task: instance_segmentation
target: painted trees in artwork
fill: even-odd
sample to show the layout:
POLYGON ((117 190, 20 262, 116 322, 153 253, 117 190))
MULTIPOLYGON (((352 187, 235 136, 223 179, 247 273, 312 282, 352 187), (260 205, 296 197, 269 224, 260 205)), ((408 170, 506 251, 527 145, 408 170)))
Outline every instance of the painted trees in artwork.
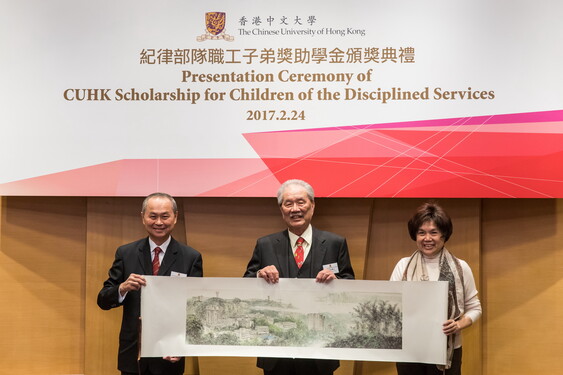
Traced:
POLYGON ((393 304, 383 300, 378 299, 361 303, 354 308, 354 327, 350 333, 344 338, 338 338, 329 344, 328 347, 355 348, 394 349, 400 349, 402 346, 402 312, 397 304, 393 304))

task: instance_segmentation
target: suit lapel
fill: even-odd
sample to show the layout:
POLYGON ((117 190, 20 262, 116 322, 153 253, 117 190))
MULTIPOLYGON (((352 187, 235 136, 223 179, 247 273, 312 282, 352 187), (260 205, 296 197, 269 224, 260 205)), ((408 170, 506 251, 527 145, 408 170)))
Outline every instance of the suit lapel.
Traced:
POLYGON ((311 269, 313 270, 322 269, 323 264, 322 264, 325 257, 326 249, 327 251, 325 242, 326 240, 318 230, 313 227, 313 231, 312 242, 311 250, 309 255, 311 256, 311 269))
POLYGON ((152 275, 152 264, 151 260, 150 247, 147 237, 144 241, 139 244, 138 251, 138 259, 144 275, 152 275))
POLYGON ((159 269, 158 275, 160 276, 170 274, 170 270, 172 266, 176 261, 178 254, 178 244, 172 237, 170 243, 168 246, 166 251, 162 262, 159 269))
POLYGON ((273 242, 274 250, 278 261, 278 265, 280 269, 280 277, 288 277, 289 275, 288 260, 289 262, 289 250, 290 246, 288 233, 286 229, 285 231, 279 233, 275 238, 273 242))

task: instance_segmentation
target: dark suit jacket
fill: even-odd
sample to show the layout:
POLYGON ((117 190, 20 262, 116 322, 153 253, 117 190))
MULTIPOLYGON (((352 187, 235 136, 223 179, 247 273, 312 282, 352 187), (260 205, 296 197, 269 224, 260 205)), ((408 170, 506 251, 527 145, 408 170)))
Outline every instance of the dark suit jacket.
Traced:
MULTIPOLYGON (((109 271, 109 276, 98 295, 97 302, 100 308, 107 310, 121 306, 118 299, 119 285, 127 279, 131 273, 146 275, 152 275, 152 264, 148 237, 122 246, 117 249, 114 261, 109 271)), ((129 291, 123 302, 123 314, 119 342, 118 367, 120 371, 137 373, 138 369, 137 357, 138 353, 138 334, 140 310, 140 291, 129 291)), ((173 271, 196 277, 203 276, 201 254, 194 249, 178 242, 172 238, 159 269, 159 276, 170 276, 173 271)), ((160 358, 143 358, 140 363, 141 372, 148 367, 156 374, 183 374, 184 368, 184 359, 174 364, 160 358)))
MULTIPOLYGON (((354 272, 351 265, 346 239, 333 233, 319 230, 313 227, 312 244, 306 260, 301 269, 297 269, 294 260, 287 230, 269 235, 258 239, 251 259, 248 264, 244 277, 256 277, 259 269, 273 264, 278 270, 280 277, 314 278, 323 269, 323 265, 337 263, 339 271, 336 278, 354 279, 354 272)), ((320 373, 331 373, 339 367, 339 360, 315 360, 320 373)), ((275 358, 258 358, 257 366, 270 372, 281 359, 275 358)))

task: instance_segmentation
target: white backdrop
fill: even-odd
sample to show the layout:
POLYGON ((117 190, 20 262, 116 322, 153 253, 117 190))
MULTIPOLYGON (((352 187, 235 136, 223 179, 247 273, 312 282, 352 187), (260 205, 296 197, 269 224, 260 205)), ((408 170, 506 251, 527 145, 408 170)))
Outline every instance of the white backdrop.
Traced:
POLYGON ((563 102, 561 63, 563 57, 561 16, 563 4, 558 0, 464 1, 435 0, 365 1, 285 1, 279 4, 260 1, 179 1, 125 0, 121 1, 31 0, 2 0, 0 16, 0 51, 1 111, 0 184, 126 159, 245 159, 259 156, 242 135, 247 133, 371 124, 376 123, 554 110, 560 109, 563 102), (188 102, 178 101, 117 101, 116 91, 125 90, 170 92, 178 89, 202 94, 207 90, 229 93, 234 88, 266 88, 279 91, 297 92, 324 89, 340 93, 350 88, 368 91, 400 89, 404 91, 484 91, 487 99, 436 98, 383 102, 348 100, 240 101, 233 100, 188 102), (220 49, 244 55, 271 49, 276 57, 283 47, 290 50, 337 49, 347 52, 354 47, 363 53, 367 48, 390 49, 414 48, 413 63, 385 61, 366 63, 349 62, 347 53, 342 63, 298 64, 275 62, 267 64, 257 58, 234 63, 141 64, 142 51, 220 49), (315 82, 230 83, 220 82, 182 82, 183 70, 197 74, 257 72, 278 74, 282 69, 294 73, 350 73, 357 77, 349 83, 315 82), (196 41, 197 37, 205 33, 205 12, 219 11, 227 13, 225 32, 235 39, 231 42, 220 40, 196 41), (67 89, 106 89, 111 100, 97 101, 66 100, 64 94, 67 89), (273 120, 247 120, 249 111, 278 110, 273 120), (306 119, 295 121, 277 120, 280 110, 304 112, 306 119), (370 81, 358 81, 357 74, 366 74, 372 72, 370 81))

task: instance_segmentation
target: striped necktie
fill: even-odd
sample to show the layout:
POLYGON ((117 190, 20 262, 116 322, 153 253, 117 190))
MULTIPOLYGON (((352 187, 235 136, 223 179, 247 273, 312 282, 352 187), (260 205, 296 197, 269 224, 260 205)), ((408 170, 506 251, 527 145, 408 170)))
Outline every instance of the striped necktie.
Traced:
POLYGON ((159 267, 160 269, 159 253, 162 251, 160 247, 156 247, 154 250, 154 257, 152 263, 152 269, 153 275, 158 275, 159 267))

